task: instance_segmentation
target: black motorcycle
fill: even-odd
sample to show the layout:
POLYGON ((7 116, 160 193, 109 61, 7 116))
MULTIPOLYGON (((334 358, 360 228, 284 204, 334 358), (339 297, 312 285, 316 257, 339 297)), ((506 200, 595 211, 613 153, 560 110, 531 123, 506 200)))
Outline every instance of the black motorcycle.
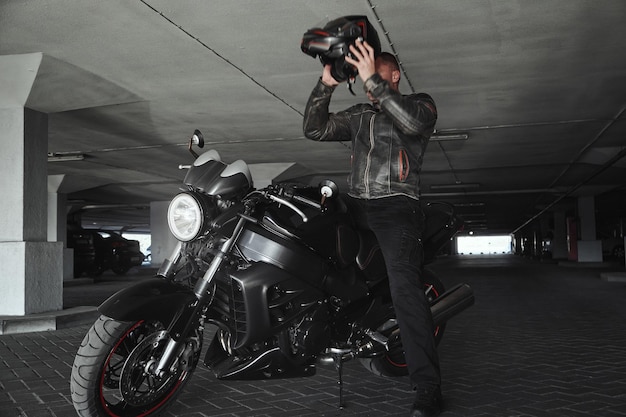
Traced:
MULTIPOLYGON (((168 211, 169 228, 179 242, 169 259, 164 262, 155 278, 144 280, 113 295, 98 308, 101 315, 87 333, 75 357, 71 377, 71 397, 80 416, 156 416, 176 400, 200 360, 205 322, 215 326, 215 334, 206 351, 204 363, 220 379, 278 378, 314 375, 317 363, 335 364, 341 386, 341 365, 346 360, 359 359, 368 370, 382 376, 397 376, 407 374, 399 330, 391 301, 383 259, 372 232, 354 227, 353 216, 334 183, 326 181, 316 187, 296 184, 276 184, 255 191, 247 164, 240 160, 226 165, 215 150, 197 155, 191 145, 203 146, 202 133, 195 131, 188 148, 196 158, 185 177, 181 192, 172 199, 168 211)), ((439 343, 447 320, 474 303, 471 287, 463 283, 446 292, 434 274, 426 268, 423 275, 424 290, 431 303, 439 343)), ((427 219, 423 245, 427 264, 462 226, 448 205, 429 204, 425 208, 427 219)))

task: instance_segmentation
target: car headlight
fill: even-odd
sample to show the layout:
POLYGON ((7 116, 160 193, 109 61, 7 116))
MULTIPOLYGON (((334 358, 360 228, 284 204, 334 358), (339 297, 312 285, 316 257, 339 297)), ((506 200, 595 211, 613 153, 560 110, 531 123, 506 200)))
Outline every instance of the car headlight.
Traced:
POLYGON ((205 211, 203 206, 197 197, 192 194, 186 193, 180 193, 173 198, 169 205, 167 216, 168 223, 170 230, 176 239, 186 242, 194 239, 199 236, 203 229, 205 216, 205 211))

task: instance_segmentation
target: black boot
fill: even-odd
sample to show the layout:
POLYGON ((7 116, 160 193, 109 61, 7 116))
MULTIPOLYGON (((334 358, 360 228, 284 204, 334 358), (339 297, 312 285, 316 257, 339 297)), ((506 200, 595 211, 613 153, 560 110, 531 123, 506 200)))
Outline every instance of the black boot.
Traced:
POLYGON ((417 389, 415 400, 411 412, 410 417, 431 417, 438 416, 441 412, 443 408, 443 401, 440 386, 432 386, 425 389, 417 389))

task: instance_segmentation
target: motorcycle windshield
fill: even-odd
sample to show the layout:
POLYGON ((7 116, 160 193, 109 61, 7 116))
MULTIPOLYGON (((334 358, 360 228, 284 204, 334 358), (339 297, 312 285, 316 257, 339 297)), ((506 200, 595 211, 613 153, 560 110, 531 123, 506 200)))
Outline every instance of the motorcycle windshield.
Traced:
POLYGON ((227 164, 211 156, 218 154, 209 152, 209 156, 205 158, 205 154, 198 158, 190 168, 184 180, 184 184, 193 188, 198 191, 210 196, 218 196, 224 199, 228 199, 246 194, 252 186, 252 180, 248 165, 244 161, 240 160, 227 164))
POLYGON ((203 192, 208 189, 212 188, 216 181, 219 181, 220 175, 226 167, 226 164, 217 160, 210 160, 200 165, 192 165, 187 173, 184 180, 184 184, 203 192))

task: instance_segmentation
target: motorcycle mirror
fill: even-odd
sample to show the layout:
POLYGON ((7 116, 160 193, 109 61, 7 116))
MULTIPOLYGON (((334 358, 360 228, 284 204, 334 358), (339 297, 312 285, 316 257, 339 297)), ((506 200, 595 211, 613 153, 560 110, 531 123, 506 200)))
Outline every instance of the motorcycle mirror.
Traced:
POLYGON ((192 139, 193 143, 199 147, 202 148, 204 147, 204 139, 202 133, 197 129, 196 129, 193 134, 192 139))
POLYGON ((320 191, 321 195, 327 198, 331 197, 338 192, 338 188, 337 186, 333 181, 329 180, 325 180, 320 183, 320 191))
POLYGON ((189 141, 188 150, 194 157, 196 160, 199 156, 192 148, 194 144, 200 148, 204 148, 204 139, 202 133, 197 129, 195 129, 193 134, 189 141))
POLYGON ((325 180, 320 183, 320 193, 322 197, 321 201, 321 205, 324 206, 324 204, 327 198, 329 198, 333 196, 338 192, 338 188, 336 184, 332 181, 328 180, 325 180))

